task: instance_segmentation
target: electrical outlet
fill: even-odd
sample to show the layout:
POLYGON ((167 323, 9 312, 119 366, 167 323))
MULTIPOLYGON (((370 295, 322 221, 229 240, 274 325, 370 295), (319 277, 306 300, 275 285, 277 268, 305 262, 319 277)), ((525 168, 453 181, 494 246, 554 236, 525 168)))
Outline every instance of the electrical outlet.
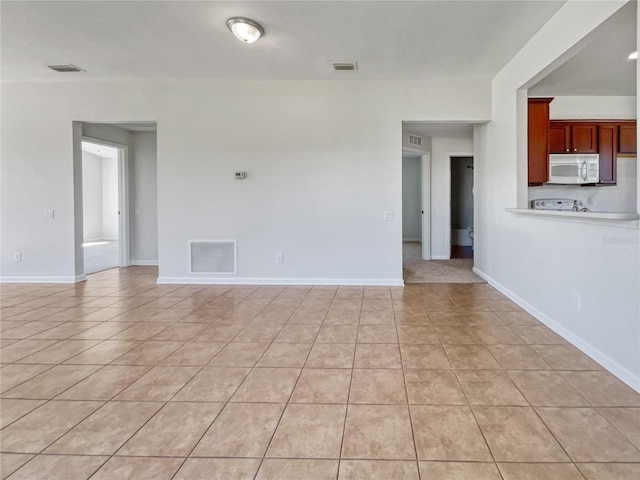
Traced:
POLYGON ((276 253, 276 264, 282 264, 284 261, 284 255, 282 253, 278 253, 277 255, 276 253))
POLYGON ((54 210, 44 210, 43 213, 43 218, 49 220, 53 220, 54 218, 54 210))
POLYGON ((591 196, 587 196, 587 205, 593 205, 593 197, 591 196))
POLYGON ((140 209, 136 207, 134 210, 134 214, 135 216, 139 216, 140 214, 140 209))
POLYGON ((579 309, 581 309, 581 295, 576 293, 574 293, 573 296, 573 304, 574 308, 579 309))
POLYGON ((17 262, 21 262, 22 260, 22 254, 19 252, 14 254, 14 261, 17 262))
POLYGON ((394 219, 394 212, 392 211, 384 211, 383 214, 383 220, 386 221, 393 221, 394 219))

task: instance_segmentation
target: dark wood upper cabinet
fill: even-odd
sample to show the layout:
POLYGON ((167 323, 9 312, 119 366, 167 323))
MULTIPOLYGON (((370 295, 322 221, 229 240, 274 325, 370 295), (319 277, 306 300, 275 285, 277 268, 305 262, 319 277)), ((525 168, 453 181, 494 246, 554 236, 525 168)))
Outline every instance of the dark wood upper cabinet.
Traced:
POLYGON ((599 148, 599 168, 600 184, 607 185, 615 185, 617 180, 616 171, 617 136, 616 125, 612 124, 602 124, 598 126, 599 148))
POLYGON ((570 129, 570 125, 558 124, 554 124, 553 121, 550 125, 549 134, 549 149, 550 153, 570 153, 571 144, 570 129))
POLYGON ((573 124, 571 127, 571 153, 598 153, 598 139, 597 135, 598 131, 598 126, 595 124, 573 124))
POLYGON ((548 180, 549 129, 549 105, 552 100, 551 98, 530 98, 528 101, 528 179, 529 185, 540 185, 548 180))
POLYGON ((637 151, 637 147, 636 122, 629 122, 627 123, 623 123, 618 126, 618 153, 627 154, 635 154, 637 151))

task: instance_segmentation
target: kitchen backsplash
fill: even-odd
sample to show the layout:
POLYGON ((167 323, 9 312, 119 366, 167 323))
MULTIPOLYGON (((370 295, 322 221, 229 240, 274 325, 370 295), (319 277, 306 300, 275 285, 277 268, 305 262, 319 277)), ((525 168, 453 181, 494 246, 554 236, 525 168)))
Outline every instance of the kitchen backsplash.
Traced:
POLYGON ((593 211, 608 212, 636 212, 637 180, 637 158, 631 158, 619 157, 617 161, 617 185, 613 186, 589 187, 558 185, 547 185, 528 188, 529 201, 544 198, 565 198, 582 200, 585 206, 593 211), (591 196, 591 205, 587 200, 591 196))

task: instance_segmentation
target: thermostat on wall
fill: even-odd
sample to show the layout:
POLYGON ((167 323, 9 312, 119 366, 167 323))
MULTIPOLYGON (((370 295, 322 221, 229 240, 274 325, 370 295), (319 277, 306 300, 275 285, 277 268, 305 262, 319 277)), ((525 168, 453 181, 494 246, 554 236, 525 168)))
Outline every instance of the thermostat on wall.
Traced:
POLYGON ((235 178, 238 179, 245 179, 246 175, 246 172, 244 171, 238 171, 240 172, 235 172, 235 178))

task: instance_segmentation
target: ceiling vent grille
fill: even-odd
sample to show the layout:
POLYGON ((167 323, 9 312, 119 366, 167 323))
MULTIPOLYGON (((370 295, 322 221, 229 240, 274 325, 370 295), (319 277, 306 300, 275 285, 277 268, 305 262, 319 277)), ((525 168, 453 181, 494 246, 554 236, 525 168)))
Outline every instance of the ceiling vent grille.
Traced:
POLYGON ((411 145, 418 146, 422 146, 422 137, 416 135, 410 134, 409 135, 409 144, 411 145))
POLYGON ((189 242, 189 273, 226 274, 237 274, 237 242, 234 240, 193 240, 189 242))
POLYGON ((58 64, 54 65, 47 65, 47 67, 57 72, 62 73, 74 73, 86 71, 74 65, 70 64, 58 64))
POLYGON ((355 62, 335 62, 337 63, 333 63, 333 66, 334 70, 339 71, 353 71, 357 70, 357 63, 355 62))

